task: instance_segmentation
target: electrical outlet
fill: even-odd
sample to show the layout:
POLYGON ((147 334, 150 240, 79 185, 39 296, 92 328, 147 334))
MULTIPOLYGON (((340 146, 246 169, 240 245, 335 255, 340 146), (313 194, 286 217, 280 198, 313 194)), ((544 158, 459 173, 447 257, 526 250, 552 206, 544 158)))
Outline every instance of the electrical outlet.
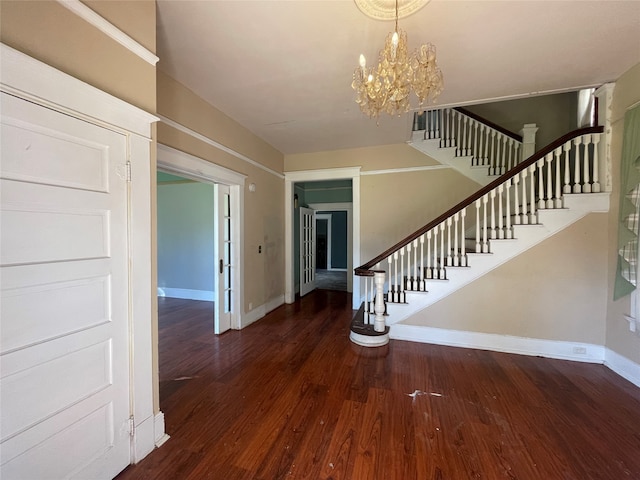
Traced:
POLYGON ((576 354, 584 355, 588 352, 587 351, 586 347, 573 347, 573 353, 576 354))
POLYGON ((249 302, 248 307, 250 312, 253 308, 253 306, 252 302, 249 302))

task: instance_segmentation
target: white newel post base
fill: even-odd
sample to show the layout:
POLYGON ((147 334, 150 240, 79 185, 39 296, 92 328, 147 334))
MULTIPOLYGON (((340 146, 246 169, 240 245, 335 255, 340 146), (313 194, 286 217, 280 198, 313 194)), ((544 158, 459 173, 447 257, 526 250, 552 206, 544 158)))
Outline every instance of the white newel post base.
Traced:
POLYGON ((377 332, 384 332, 386 328, 384 314, 385 310, 384 295, 384 290, 383 290, 385 279, 385 272, 376 272, 374 276, 374 281, 376 289, 375 302, 375 311, 374 330, 377 332))

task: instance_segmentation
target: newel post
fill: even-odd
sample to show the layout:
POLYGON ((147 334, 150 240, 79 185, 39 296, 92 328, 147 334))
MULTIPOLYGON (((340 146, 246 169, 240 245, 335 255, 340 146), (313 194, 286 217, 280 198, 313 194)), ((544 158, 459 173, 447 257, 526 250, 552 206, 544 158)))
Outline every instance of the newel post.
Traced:
POLYGON ((601 190, 605 192, 612 192, 612 186, 611 146, 612 135, 611 137, 612 113, 611 107, 615 83, 608 83, 603 85, 595 91, 594 95, 597 99, 597 125, 604 127, 604 132, 596 146, 598 150, 599 166, 598 164, 599 174, 599 181, 601 185, 601 190))
POLYGON ((385 310, 384 295, 385 272, 375 272, 374 277, 375 287, 376 289, 374 311, 375 311, 374 330, 377 332, 384 332, 386 328, 384 314, 385 310))
POLYGON ((523 140, 522 143, 521 156, 522 154, 521 161, 525 160, 534 154, 536 150, 536 134, 538 127, 534 124, 525 124, 520 132, 523 140))

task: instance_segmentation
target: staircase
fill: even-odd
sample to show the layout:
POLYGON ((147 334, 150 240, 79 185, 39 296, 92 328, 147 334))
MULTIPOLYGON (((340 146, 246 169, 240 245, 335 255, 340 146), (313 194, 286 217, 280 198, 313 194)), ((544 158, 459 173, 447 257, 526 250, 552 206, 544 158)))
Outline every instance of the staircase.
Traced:
MULTIPOLYGON (((509 170, 534 153, 535 149, 534 140, 529 134, 524 141, 523 136, 511 132, 463 108, 445 109, 422 112, 414 115, 414 128, 409 145, 444 164, 448 164, 464 175, 483 186, 509 170)), ((534 123, 524 127, 523 132, 537 131, 534 123)))
POLYGON ((523 161, 518 155, 523 146, 491 132, 496 130, 484 127, 489 136, 483 135, 481 126, 464 129, 465 119, 455 111, 440 110, 425 113, 424 128, 413 135, 424 145, 429 142, 429 148, 445 149, 460 171, 471 171, 484 187, 403 240, 355 270, 355 274, 364 278, 364 294, 362 307, 352 322, 350 337, 353 342, 365 346, 379 346, 388 343, 394 325, 451 294, 592 212, 606 212, 609 207, 609 193, 601 193, 599 151, 603 127, 589 127, 570 132, 523 161))

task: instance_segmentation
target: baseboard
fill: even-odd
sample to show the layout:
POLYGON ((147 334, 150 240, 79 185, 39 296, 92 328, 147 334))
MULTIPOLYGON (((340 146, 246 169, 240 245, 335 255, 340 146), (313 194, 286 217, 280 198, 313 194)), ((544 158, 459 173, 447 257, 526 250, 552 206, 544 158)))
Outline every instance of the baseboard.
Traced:
POLYGON ((133 462, 137 463, 149 454, 155 447, 155 434, 154 430, 155 426, 155 420, 151 415, 139 423, 136 422, 135 427, 135 434, 133 440, 133 462))
POLYGON ((156 294, 160 297, 165 297, 183 299, 207 301, 211 302, 215 301, 215 292, 211 291, 196 290, 192 289, 168 288, 158 288, 158 293, 156 294))
POLYGON ((518 354, 593 363, 603 363, 605 359, 605 347, 598 345, 574 342, 548 340, 484 333, 452 330, 400 324, 395 324, 390 327, 390 339, 405 340, 417 342, 494 351, 518 354))
POLYGON ((284 294, 274 298, 248 312, 243 315, 240 328, 244 328, 249 325, 262 318, 268 313, 274 310, 280 306, 284 304, 284 294))
POLYGON ((154 428, 155 446, 159 447, 163 444, 170 438, 168 434, 165 433, 165 427, 164 416, 163 412, 160 412, 155 415, 154 420, 154 428))
POLYGON ((640 364, 634 362, 610 349, 606 349, 604 364, 613 371, 640 388, 640 364))

